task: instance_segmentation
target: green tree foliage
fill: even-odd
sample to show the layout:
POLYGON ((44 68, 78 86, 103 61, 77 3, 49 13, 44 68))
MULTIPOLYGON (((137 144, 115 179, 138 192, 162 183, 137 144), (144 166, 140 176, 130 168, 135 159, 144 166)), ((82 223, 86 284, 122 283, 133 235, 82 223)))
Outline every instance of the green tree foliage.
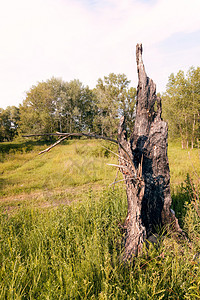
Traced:
POLYGON ((191 147, 193 148, 195 141, 195 140, 200 138, 200 67, 196 68, 196 70, 194 67, 190 68, 187 74, 188 81, 187 88, 187 92, 188 98, 190 105, 190 119, 189 117, 190 123, 190 135, 191 147))
POLYGON ((84 87, 79 80, 73 80, 66 84, 67 89, 66 90, 64 105, 65 127, 65 132, 75 132, 92 130, 93 126, 93 120, 95 112, 95 96, 88 86, 84 87))
POLYGON ((31 88, 27 93, 26 98, 20 106, 20 133, 25 134, 31 133, 36 134, 52 133, 57 131, 62 132, 75 132, 90 131, 106 135, 113 136, 117 132, 118 120, 121 115, 125 115, 129 129, 133 126, 133 122, 135 110, 135 105, 136 89, 132 88, 128 88, 130 82, 124 74, 120 74, 116 75, 112 73, 103 79, 99 79, 96 87, 92 92, 87 85, 85 88, 79 80, 75 80, 68 82, 53 77, 45 82, 40 82, 31 88))
POLYGON ((54 115, 55 109, 53 100, 53 96, 50 85, 46 82, 40 82, 37 86, 33 86, 27 94, 27 96, 22 105, 19 106, 20 112, 20 133, 31 133, 35 134, 40 133, 48 133, 46 132, 52 133, 54 130, 54 115))
POLYGON ((0 142, 7 141, 12 141, 15 136, 17 135, 17 131, 19 120, 19 110, 17 107, 13 106, 9 106, 5 109, 0 108, 0 142))
POLYGON ((200 128, 200 69, 198 66, 196 69, 191 67, 185 76, 184 71, 179 71, 175 76, 173 73, 169 76, 169 80, 166 88, 166 92, 163 96, 163 104, 164 118, 168 120, 169 126, 170 137, 174 138, 181 137, 182 147, 189 147, 189 144, 193 148, 195 142, 197 142, 200 136, 199 130, 200 128))
POLYGON ((116 134, 118 125, 119 117, 123 115, 126 117, 128 127, 132 130, 134 116, 135 112, 135 108, 136 88, 129 88, 130 81, 127 78, 125 74, 117 74, 111 73, 107 76, 104 76, 104 79, 98 79, 97 86, 96 84, 95 92, 97 99, 97 104, 98 110, 94 122, 96 126, 96 131, 102 134, 112 136, 116 134))
POLYGON ((41 82, 31 88, 27 94, 26 98, 20 106, 20 133, 30 133, 34 134, 41 133, 50 133, 58 131, 63 132, 74 132, 92 129, 92 121, 94 117, 95 106, 93 101, 94 97, 93 93, 89 89, 88 87, 84 87, 80 81, 76 80, 65 82, 60 79, 53 78, 45 82, 41 82))

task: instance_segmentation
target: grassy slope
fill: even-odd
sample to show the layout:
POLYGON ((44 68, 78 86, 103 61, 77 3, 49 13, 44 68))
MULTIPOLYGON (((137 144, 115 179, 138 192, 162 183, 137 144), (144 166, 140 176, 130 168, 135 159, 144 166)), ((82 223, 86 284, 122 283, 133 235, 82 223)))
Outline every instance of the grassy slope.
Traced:
MULTIPOLYGON (((115 179, 116 173, 116 169, 107 165, 107 163, 117 162, 116 158, 111 155, 103 146, 110 147, 111 146, 103 142, 92 141, 69 141, 67 144, 58 146, 48 153, 38 156, 38 152, 42 149, 45 149, 46 145, 33 147, 30 152, 24 146, 20 149, 10 150, 10 154, 3 154, 1 158, 3 163, 1 167, 1 184, 0 195, 2 199, 1 205, 14 205, 34 204, 47 206, 54 202, 60 203, 85 198, 84 194, 90 189, 97 190, 101 189, 109 185, 115 179)), ((116 150, 113 145, 112 150, 116 150)))
MULTIPOLYGON (((73 201, 73 194, 83 197, 83 192, 88 190, 91 186, 93 189, 104 188, 114 181, 116 174, 116 168, 107 165, 107 163, 117 163, 117 158, 102 147, 104 146, 109 147, 111 146, 101 141, 87 140, 83 141, 70 141, 64 145, 60 145, 53 149, 48 153, 38 156, 38 152, 46 147, 45 145, 30 146, 29 144, 11 148, 12 144, 3 144, 5 151, 9 149, 10 153, 0 153, 1 165, 1 182, 0 195, 5 201, 9 196, 9 203, 12 199, 24 199, 39 198, 53 198, 55 193, 57 198, 64 193, 69 193, 68 199, 73 201)), ((179 185, 186 179, 187 173, 195 178, 194 169, 200 174, 200 167, 197 149, 192 150, 189 155, 187 150, 183 150, 178 146, 170 143, 168 152, 171 174, 171 183, 172 187, 179 185)), ((116 147, 112 145, 112 150, 117 151, 116 147)))
POLYGON ((0 250, 0 299, 176 299, 200 299, 200 279, 199 260, 194 260, 194 256, 199 250, 200 227, 198 217, 192 205, 188 203, 184 211, 185 202, 189 200, 188 194, 183 187, 178 186, 186 179, 187 173, 193 174, 193 163, 198 173, 200 171, 198 160, 198 153, 195 149, 191 153, 192 160, 188 159, 188 151, 179 149, 176 145, 170 144, 169 151, 173 197, 173 207, 182 220, 182 224, 191 241, 190 245, 179 243, 172 237, 166 237, 157 248, 151 245, 148 254, 145 248, 143 254, 136 260, 135 264, 128 267, 121 264, 119 260, 121 253, 121 225, 126 215, 126 195, 122 184, 118 184, 117 188, 113 191, 108 185, 113 181, 116 175, 116 170, 105 164, 115 162, 116 158, 103 148, 104 142, 96 141, 71 141, 66 145, 61 145, 41 157, 36 154, 45 147, 41 145, 32 147, 25 145, 12 149, 9 154, 4 153, 1 158, 1 185, 0 250))

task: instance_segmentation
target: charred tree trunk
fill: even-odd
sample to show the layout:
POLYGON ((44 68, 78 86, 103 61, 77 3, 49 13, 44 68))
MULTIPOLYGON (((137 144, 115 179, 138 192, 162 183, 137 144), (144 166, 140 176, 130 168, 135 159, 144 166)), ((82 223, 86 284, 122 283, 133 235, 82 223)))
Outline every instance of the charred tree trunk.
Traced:
MULTIPOLYGON (((119 145, 119 160, 120 168, 126 184, 128 207, 127 215, 124 226, 125 231, 124 244, 125 249, 123 259, 124 261, 128 261, 139 253, 145 240, 151 237, 156 231, 158 226, 164 226, 184 235, 180 227, 174 213, 170 208, 171 204, 170 185, 170 174, 167 153, 167 149, 168 145, 167 140, 168 130, 167 123, 162 120, 161 115, 162 111, 161 100, 156 94, 156 86, 151 79, 147 77, 142 59, 142 45, 137 43, 136 50, 136 54, 138 77, 137 99, 136 106, 136 117, 133 131, 129 140, 127 138, 125 122, 125 118, 121 118, 118 130, 118 140, 89 133, 71 133, 71 117, 70 120, 70 133, 44 134, 47 135, 55 135, 61 137, 58 141, 46 149, 40 152, 39 154, 47 152, 64 140, 72 136, 83 136, 93 138, 108 140, 119 145)), ((37 136, 37 134, 32 134, 25 137, 37 136)))
POLYGON ((167 153, 167 149, 168 145, 167 140, 168 130, 167 123, 162 120, 161 115, 162 111, 161 100, 156 94, 156 86, 152 80, 146 74, 142 58, 142 45, 137 43, 136 50, 136 54, 138 77, 137 99, 136 106, 136 118, 133 133, 128 141, 125 126, 125 121, 123 117, 120 121, 118 132, 119 151, 121 171, 125 180, 126 184, 128 207, 128 211, 124 226, 126 232, 124 240, 125 249, 124 254, 124 261, 130 260, 134 256, 138 254, 142 248, 143 242, 150 236, 155 233, 158 226, 167 226, 180 233, 182 232, 174 213, 170 208, 171 204, 170 185, 170 174, 167 153))

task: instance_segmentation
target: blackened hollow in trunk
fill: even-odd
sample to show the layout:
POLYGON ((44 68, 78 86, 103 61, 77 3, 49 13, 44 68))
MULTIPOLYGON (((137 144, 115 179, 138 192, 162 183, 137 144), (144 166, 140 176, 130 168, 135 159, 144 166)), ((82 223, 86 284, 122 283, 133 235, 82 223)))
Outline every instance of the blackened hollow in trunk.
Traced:
POLYGON ((167 123, 161 119, 162 108, 161 103, 161 98, 156 95, 156 86, 153 81, 146 74, 142 58, 142 45, 137 43, 136 50, 136 56, 138 76, 137 98, 136 105, 136 117, 133 131, 128 141, 125 126, 125 119, 121 118, 118 130, 118 141, 121 146, 119 149, 121 171, 125 180, 126 186, 128 206, 128 211, 124 226, 126 234, 124 240, 125 251, 123 260, 128 260, 137 255, 140 251, 145 240, 150 236, 156 232, 157 226, 168 226, 175 231, 182 232, 174 213, 170 208, 171 204, 170 185, 170 173, 167 153, 168 143, 167 141, 168 131, 167 123))

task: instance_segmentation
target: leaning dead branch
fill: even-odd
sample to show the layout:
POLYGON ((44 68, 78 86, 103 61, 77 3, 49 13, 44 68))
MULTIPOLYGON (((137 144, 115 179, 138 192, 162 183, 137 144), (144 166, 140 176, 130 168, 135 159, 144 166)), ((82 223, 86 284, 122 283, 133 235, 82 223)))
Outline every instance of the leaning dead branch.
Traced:
POLYGON ((72 136, 77 137, 83 137, 81 136, 92 138, 105 140, 116 144, 122 149, 126 157, 131 165, 134 172, 136 175, 136 172, 134 164, 129 154, 123 146, 119 141, 109 137, 101 136, 96 134, 84 133, 63 133, 58 132, 54 133, 40 134, 35 134, 23 135, 23 137, 27 137, 44 136, 64 136, 55 143, 46 149, 40 152, 39 155, 43 153, 48 152, 64 140, 72 136))
POLYGON ((113 191, 115 188, 115 184, 117 181, 119 171, 119 167, 117 170, 116 176, 113 183, 113 191))
POLYGON ((116 167, 120 168, 129 169, 129 168, 123 165, 111 164, 107 164, 107 165, 116 167))
POLYGON ((64 136, 64 137, 60 139, 56 142, 46 149, 40 152, 39 151, 39 155, 40 155, 44 153, 49 152, 52 148, 56 146, 64 140, 68 138, 68 136, 64 136))
POLYGON ((118 180, 119 181, 115 181, 108 186, 110 186, 117 183, 122 182, 124 182, 130 180, 135 180, 135 177, 127 177, 129 178, 118 180))
POLYGON ((24 135, 21 137, 28 137, 45 136, 58 136, 69 137, 73 136, 76 137, 80 137, 84 136, 86 137, 100 139, 107 140, 116 144, 118 144, 118 141, 109 137, 102 136, 95 134, 85 133, 81 132, 83 133, 65 133, 55 132, 57 133, 52 133, 38 134, 34 134, 24 135))

